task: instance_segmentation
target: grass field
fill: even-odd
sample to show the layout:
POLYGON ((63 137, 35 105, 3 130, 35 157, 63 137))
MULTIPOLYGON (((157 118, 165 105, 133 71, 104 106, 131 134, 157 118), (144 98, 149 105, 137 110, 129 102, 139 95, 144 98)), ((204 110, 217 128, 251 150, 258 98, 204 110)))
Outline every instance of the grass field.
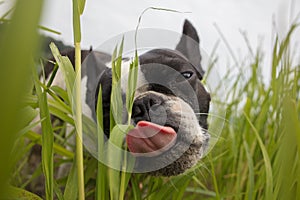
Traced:
MULTIPOLYGON (((279 199, 300 199, 300 70, 299 49, 295 49, 292 40, 295 29, 299 28, 297 24, 292 25, 287 35, 282 39, 274 38, 271 64, 265 64, 263 53, 260 49, 252 49, 248 61, 235 64, 230 67, 239 69, 239 73, 229 70, 219 83, 220 87, 226 85, 224 102, 213 102, 226 109, 224 128, 216 145, 196 167, 182 175, 170 178, 152 177, 141 174, 124 173, 107 167, 83 150, 78 139, 75 146, 64 137, 67 123, 76 128, 81 127, 80 101, 70 88, 77 80, 76 73, 80 73, 80 60, 77 60, 76 72, 73 71, 67 58, 61 57, 55 47, 51 46, 52 52, 67 75, 67 91, 51 86, 50 82, 40 82, 36 68, 31 55, 38 51, 38 37, 35 31, 41 14, 42 3, 38 0, 30 0, 30 4, 18 0, 10 26, 5 31, 5 37, 1 37, 0 58, 1 62, 0 85, 1 98, 0 109, 1 129, 0 150, 0 197, 14 199, 145 199, 264 199, 268 200, 279 199), (68 164, 71 169, 58 178, 57 174, 59 167, 68 164), (30 156, 33 148, 41 151, 42 158, 40 161, 30 156), (266 82, 262 73, 263 68, 269 68, 271 79, 266 82), (50 114, 59 117, 64 123, 51 123, 50 114), (33 131, 38 124, 42 125, 42 135, 33 131), (35 123, 31 121, 39 114, 42 119, 35 123), (29 9, 33 12, 30 16, 25 13, 29 9), (47 101, 47 95, 53 96, 47 101)), ((85 5, 75 0, 74 4, 80 3, 79 7, 74 6, 74 42, 78 52, 80 45, 80 15, 85 5)), ((211 135, 218 127, 214 122, 219 116, 211 115, 211 135)), ((97 134, 102 135, 100 127, 102 119, 99 109, 97 134)), ((216 67, 217 57, 212 53, 210 68, 216 67)), ((118 79, 118 70, 119 64, 117 59, 115 75, 118 79)), ((120 47, 116 52, 115 59, 121 54, 120 47)), ((75 93, 80 94, 80 89, 77 83, 75 93)), ((120 143, 117 137, 113 137, 114 143, 120 143)), ((114 128, 115 136, 121 130, 114 128)), ((101 137, 98 136, 100 149, 101 137)), ((212 96, 218 92, 212 91, 212 96)), ((126 106, 130 107, 130 100, 126 106)), ((132 67, 134 73, 135 63, 132 67)))

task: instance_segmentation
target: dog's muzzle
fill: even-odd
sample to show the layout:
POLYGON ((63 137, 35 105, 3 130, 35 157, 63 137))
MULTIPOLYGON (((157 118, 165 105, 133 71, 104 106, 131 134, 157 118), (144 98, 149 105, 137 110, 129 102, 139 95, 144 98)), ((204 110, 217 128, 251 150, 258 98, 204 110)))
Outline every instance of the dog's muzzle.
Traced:
POLYGON ((162 175, 167 176, 179 174, 192 166, 201 158, 209 140, 208 134, 201 128, 193 110, 187 103, 180 98, 170 95, 163 94, 153 91, 146 91, 146 92, 139 94, 135 99, 133 107, 132 121, 135 126, 127 135, 126 139, 129 150, 136 158, 136 164, 135 171, 148 172, 154 175, 162 175))

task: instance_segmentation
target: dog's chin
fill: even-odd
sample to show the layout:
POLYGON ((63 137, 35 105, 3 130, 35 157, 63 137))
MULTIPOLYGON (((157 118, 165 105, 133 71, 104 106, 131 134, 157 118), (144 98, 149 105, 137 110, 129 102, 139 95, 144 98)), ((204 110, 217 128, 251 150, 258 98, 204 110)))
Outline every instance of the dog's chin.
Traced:
POLYGON ((209 139, 209 135, 205 133, 204 137, 199 138, 195 138, 193 142, 189 144, 181 140, 177 140, 175 144, 168 150, 156 156, 150 157, 144 157, 142 156, 136 157, 136 163, 135 170, 138 172, 145 172, 151 175, 156 176, 173 176, 178 175, 183 173, 187 170, 193 167, 202 157, 204 153, 207 148, 209 139))
MULTIPOLYGON (((206 149, 207 145, 208 144, 204 144, 200 147, 196 145, 191 144, 190 146, 180 157, 170 164, 160 169, 150 172, 148 173, 154 176, 173 176, 178 175, 183 173, 187 170, 191 168, 198 163, 198 162, 202 157, 206 149)), ((181 148, 180 146, 179 144, 179 148, 181 148)))

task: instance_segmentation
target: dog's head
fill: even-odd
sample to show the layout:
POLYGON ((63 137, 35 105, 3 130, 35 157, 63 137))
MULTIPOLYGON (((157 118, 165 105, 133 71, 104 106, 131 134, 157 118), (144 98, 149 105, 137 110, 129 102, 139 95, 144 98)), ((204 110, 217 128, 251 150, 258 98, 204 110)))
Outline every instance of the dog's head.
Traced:
MULTIPOLYGON (((179 174, 191 167, 201 158, 209 142, 209 135, 207 131, 208 126, 207 121, 207 114, 209 110, 210 96, 204 87, 201 82, 204 72, 201 66, 201 56, 199 46, 199 38, 197 32, 190 22, 186 20, 184 24, 182 36, 175 50, 165 49, 155 49, 145 53, 139 57, 139 84, 135 94, 132 115, 132 124, 136 127, 127 133, 126 140, 129 150, 136 158, 136 164, 135 169, 139 172, 148 172, 154 175, 170 176, 179 174)), ((102 89, 104 118, 104 131, 109 135, 109 118, 111 83, 111 69, 106 69, 102 74, 98 85, 102 85, 102 89)))

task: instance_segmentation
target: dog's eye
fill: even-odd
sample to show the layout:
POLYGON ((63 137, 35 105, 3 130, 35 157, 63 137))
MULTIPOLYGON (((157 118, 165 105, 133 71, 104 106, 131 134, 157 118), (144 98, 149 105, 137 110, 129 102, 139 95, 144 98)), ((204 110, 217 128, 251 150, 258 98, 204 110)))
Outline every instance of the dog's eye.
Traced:
POLYGON ((189 71, 185 71, 187 72, 183 72, 181 73, 184 78, 187 79, 191 78, 193 74, 193 72, 189 71))

